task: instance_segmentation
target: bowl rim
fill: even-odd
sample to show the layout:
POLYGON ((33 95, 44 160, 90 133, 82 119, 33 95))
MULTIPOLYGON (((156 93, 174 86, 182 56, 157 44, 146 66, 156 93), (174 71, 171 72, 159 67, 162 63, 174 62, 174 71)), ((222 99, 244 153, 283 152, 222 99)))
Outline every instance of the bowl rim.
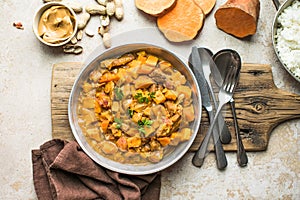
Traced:
POLYGON ((35 35, 40 42, 44 44, 52 47, 56 47, 61 46, 66 44, 76 35, 78 28, 78 17, 75 12, 71 7, 66 4, 62 2, 47 2, 49 3, 45 3, 39 7, 36 11, 34 15, 32 28, 35 35), (70 12, 74 17, 75 21, 74 30, 71 36, 66 40, 62 42, 58 43, 51 43, 47 42, 40 37, 38 33, 38 25, 41 15, 49 8, 56 5, 60 5, 63 6, 69 10, 70 12))
POLYGON ((98 56, 92 58, 90 62, 85 62, 84 66, 75 81, 72 87, 69 99, 68 106, 68 117, 70 126, 73 134, 76 140, 79 144, 85 153, 93 160, 100 165, 110 170, 125 174, 134 175, 142 175, 151 174, 162 170, 172 165, 176 162, 182 158, 189 149, 193 143, 196 137, 199 130, 200 126, 202 111, 202 105, 200 91, 198 83, 193 73, 184 60, 171 51, 157 45, 146 43, 130 43, 128 44, 124 44, 105 50, 102 52, 98 53, 98 56), (79 85, 84 72, 98 59, 102 60, 117 55, 109 55, 109 53, 119 48, 124 48, 129 46, 127 45, 135 45, 139 47, 125 52, 126 53, 147 48, 148 47, 153 48, 158 48, 167 52, 183 65, 186 71, 187 70, 195 86, 196 94, 194 94, 197 99, 197 104, 198 108, 197 112, 198 120, 196 117, 193 126, 193 133, 191 137, 188 141, 182 143, 179 145, 185 145, 182 151, 180 151, 178 155, 174 155, 174 153, 169 154, 168 157, 169 162, 163 164, 163 160, 157 163, 146 165, 123 164, 106 158, 93 150, 91 146, 87 143, 80 129, 79 130, 81 133, 78 133, 76 127, 76 120, 74 120, 74 115, 76 115, 76 112, 72 111, 72 103, 76 101, 74 94, 76 89, 79 85), (120 167, 116 167, 113 165, 122 166, 120 167), (102 59, 98 58, 102 56, 102 59))
POLYGON ((288 7, 292 5, 296 0, 285 0, 279 7, 273 20, 272 33, 272 40, 273 48, 275 52, 276 56, 281 64, 285 69, 293 78, 299 82, 300 82, 300 77, 296 76, 287 66, 283 61, 281 58, 277 49, 277 43, 276 36, 278 28, 278 18, 283 11, 288 7))

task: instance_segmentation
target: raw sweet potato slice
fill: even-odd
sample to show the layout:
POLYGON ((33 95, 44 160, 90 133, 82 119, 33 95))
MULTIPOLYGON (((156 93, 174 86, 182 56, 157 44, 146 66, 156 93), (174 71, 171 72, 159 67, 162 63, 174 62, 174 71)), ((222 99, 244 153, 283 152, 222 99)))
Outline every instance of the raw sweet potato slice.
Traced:
POLYGON ((145 12, 146 13, 151 15, 157 17, 162 15, 170 9, 176 4, 176 0, 135 0, 135 4, 137 8, 145 12))
POLYGON ((196 4, 197 5, 202 9, 205 15, 207 15, 211 12, 214 7, 216 3, 216 0, 194 0, 194 1, 196 4))
POLYGON ((174 8, 163 16, 157 18, 157 24, 159 29, 165 36, 169 41, 176 42, 188 41, 194 39, 198 32, 203 26, 205 16, 201 8, 195 4, 193 0, 178 0, 174 8))
POLYGON ((219 7, 215 13, 216 24, 219 29, 223 30, 223 31, 239 38, 243 38, 247 36, 252 35, 256 33, 258 18, 259 18, 260 4, 259 0, 228 0, 225 4, 219 7))

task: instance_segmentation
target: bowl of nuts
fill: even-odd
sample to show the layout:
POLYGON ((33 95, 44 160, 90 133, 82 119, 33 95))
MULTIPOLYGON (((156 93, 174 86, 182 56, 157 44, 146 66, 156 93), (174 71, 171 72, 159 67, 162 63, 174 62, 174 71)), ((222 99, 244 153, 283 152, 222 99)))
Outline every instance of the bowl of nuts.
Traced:
POLYGON ((71 91, 68 108, 69 121, 74 137, 85 152, 96 162, 102 166, 117 172, 134 175, 151 174, 169 167, 181 158, 189 149, 197 135, 201 119, 201 102, 200 91, 196 79, 184 60, 180 58, 170 51, 161 47, 145 43, 131 43, 115 47, 104 51, 87 61, 75 82, 71 91))
POLYGON ((78 24, 75 12, 71 8, 64 4, 59 2, 49 2, 40 7, 37 11, 34 17, 33 26, 33 30, 35 34, 39 41, 46 45, 55 47, 64 45, 70 41, 75 35, 77 31, 78 24))

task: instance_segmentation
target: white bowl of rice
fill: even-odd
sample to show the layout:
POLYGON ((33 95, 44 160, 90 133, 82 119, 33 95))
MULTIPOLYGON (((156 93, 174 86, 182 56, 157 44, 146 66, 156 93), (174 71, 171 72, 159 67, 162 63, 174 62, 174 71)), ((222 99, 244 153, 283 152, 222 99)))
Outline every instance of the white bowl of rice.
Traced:
POLYGON ((273 23, 273 35, 272 33, 273 44, 277 56, 282 64, 286 69, 294 78, 300 82, 300 0, 287 0, 279 8, 273 23))

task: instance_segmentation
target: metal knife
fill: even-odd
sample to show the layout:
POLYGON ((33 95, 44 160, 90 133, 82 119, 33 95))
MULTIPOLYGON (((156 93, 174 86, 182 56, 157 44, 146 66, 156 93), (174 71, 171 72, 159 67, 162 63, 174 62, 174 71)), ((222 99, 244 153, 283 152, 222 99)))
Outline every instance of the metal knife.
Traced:
MULTIPOLYGON (((218 106, 218 104, 214 95, 213 89, 210 81, 211 69, 211 68, 216 67, 214 62, 212 58, 212 52, 209 50, 205 48, 198 48, 198 50, 200 57, 202 61, 202 64, 204 76, 206 80, 208 87, 210 93, 214 104, 214 107, 217 108, 218 106)), ((217 127, 219 131, 220 139, 223 144, 227 144, 230 143, 231 139, 231 134, 226 124, 222 115, 221 113, 218 117, 217 127)), ((217 80, 215 81, 223 82, 222 78, 220 74, 213 74, 214 79, 220 78, 217 80)), ((212 71, 213 73, 215 72, 213 71, 212 71)))
MULTIPOLYGON (((189 64, 196 77, 200 89, 203 107, 207 110, 209 116, 209 120, 212 121, 214 118, 214 114, 213 109, 210 98, 207 84, 204 75, 202 67, 202 65, 199 53, 197 47, 192 47, 192 52, 189 57, 189 64)), ((222 169, 226 168, 227 164, 227 160, 220 140, 219 139, 218 129, 214 128, 213 131, 213 137, 215 149, 217 164, 218 169, 222 169)), ((192 162, 194 166, 200 167, 202 166, 205 158, 208 153, 207 148, 206 146, 205 148, 206 150, 203 154, 199 151, 196 152, 193 158, 192 162)), ((205 136, 204 140, 208 140, 210 139, 208 135, 205 135, 205 136)), ((205 143, 206 142, 202 142, 201 145, 205 143)))

